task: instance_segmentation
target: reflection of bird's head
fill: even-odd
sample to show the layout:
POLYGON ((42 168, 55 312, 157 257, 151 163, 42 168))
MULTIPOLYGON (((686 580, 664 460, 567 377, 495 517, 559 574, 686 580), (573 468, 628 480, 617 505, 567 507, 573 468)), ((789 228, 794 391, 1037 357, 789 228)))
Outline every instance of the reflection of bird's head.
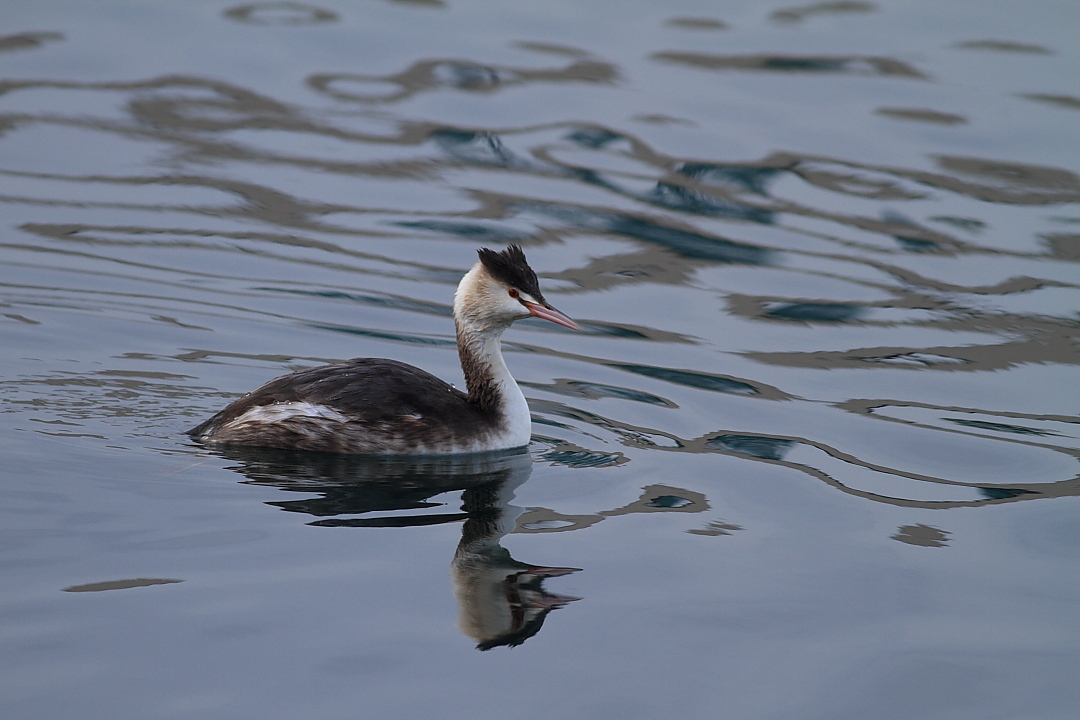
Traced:
POLYGON ((542 587, 543 578, 574 573, 578 568, 532 567, 517 572, 505 567, 474 568, 469 572, 463 572, 455 565, 453 577, 459 604, 459 628, 477 642, 477 649, 486 650, 500 646, 517 646, 540 631, 547 616, 551 611, 581 598, 550 593, 542 587))
POLYGON ((463 492, 463 509, 468 514, 451 568, 451 577, 459 609, 459 628, 477 642, 478 649, 485 650, 502 645, 517 646, 538 632, 551 611, 579 598, 548 593, 542 585, 544 579, 576 572, 577 568, 533 566, 516 561, 498 541, 513 528, 520 510, 508 505, 514 486, 509 483, 493 483, 463 492))

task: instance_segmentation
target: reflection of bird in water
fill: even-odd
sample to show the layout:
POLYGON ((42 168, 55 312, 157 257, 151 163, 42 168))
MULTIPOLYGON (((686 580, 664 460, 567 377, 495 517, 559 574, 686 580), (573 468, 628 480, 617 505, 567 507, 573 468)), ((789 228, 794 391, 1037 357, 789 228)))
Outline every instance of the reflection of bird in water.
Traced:
POLYGON ((394 360, 362 358, 294 373, 272 381, 236 401, 188 433, 196 439, 213 444, 361 454, 449 454, 508 449, 527 445, 531 436, 531 417, 525 398, 505 364, 501 351, 501 335, 514 321, 532 315, 578 330, 575 322, 546 302, 520 247, 513 245, 503 252, 480 249, 480 260, 462 279, 455 294, 454 311, 458 348, 468 393, 463 393, 423 370, 394 360))
POLYGON ((305 495, 302 499, 276 501, 268 503, 287 511, 307 514, 320 518, 309 524, 327 527, 406 527, 460 521, 466 517, 464 513, 431 513, 428 509, 443 505, 429 500, 435 496, 503 480, 520 470, 513 469, 520 464, 529 465, 531 460, 525 449, 501 453, 448 456, 368 456, 290 451, 260 448, 224 447, 219 450, 221 455, 240 464, 232 468, 249 478, 248 482, 305 495))
POLYGON ((581 598, 550 593, 542 585, 545 578, 566 575, 580 568, 538 566, 516 561, 500 543, 502 537, 513 530, 522 510, 509 505, 514 490, 527 476, 519 477, 467 489, 463 494, 463 508, 467 516, 451 568, 451 577, 459 608, 459 629, 477 641, 477 649, 486 650, 499 646, 516 646, 538 633, 550 611, 581 598))
POLYGON ((409 527, 466 520, 451 567, 451 576, 459 608, 459 626, 485 650, 501 645, 518 645, 539 631, 548 612, 578 598, 548 593, 542 586, 543 578, 569 574, 578 568, 534 566, 514 560, 498 541, 515 527, 516 519, 523 511, 508 504, 515 490, 531 476, 532 458, 525 449, 499 453, 446 456, 384 456, 378 457, 286 451, 258 448, 230 447, 221 449, 222 455, 241 464, 233 468, 249 478, 250 483, 318 496, 267 503, 285 510, 313 515, 320 518, 309 524, 324 527, 409 527), (427 509, 440 506, 431 497, 462 489, 463 513, 432 513, 427 509))

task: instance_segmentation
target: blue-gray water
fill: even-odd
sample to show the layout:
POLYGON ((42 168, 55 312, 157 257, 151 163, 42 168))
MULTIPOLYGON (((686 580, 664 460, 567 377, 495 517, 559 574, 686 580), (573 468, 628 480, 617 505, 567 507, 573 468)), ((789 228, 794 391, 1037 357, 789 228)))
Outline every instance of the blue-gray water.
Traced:
POLYGON ((1080 59, 1077 2, 516 2, 338 0, 316 5, 199 1, 6 0, 0 17, 0 716, 15 719, 457 718, 736 718, 753 720, 1068 719, 1080 708, 1080 479, 1080 59), (394 357, 461 384, 449 311, 454 286, 481 246, 523 243, 551 302, 586 326, 580 335, 536 320, 506 333, 507 360, 532 404, 535 437, 527 455, 439 464, 206 451, 182 433, 240 394, 286 371, 356 356, 394 357))

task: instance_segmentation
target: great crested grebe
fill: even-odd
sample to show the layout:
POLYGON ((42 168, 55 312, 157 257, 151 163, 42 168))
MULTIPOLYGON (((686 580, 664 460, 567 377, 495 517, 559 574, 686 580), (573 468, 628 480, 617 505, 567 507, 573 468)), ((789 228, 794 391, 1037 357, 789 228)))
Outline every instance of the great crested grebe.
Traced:
POLYGON ((519 245, 511 245, 503 252, 479 249, 479 262, 462 278, 455 294, 453 310, 459 356, 465 378, 467 393, 416 367, 389 359, 361 358, 292 373, 269 382, 231 404, 187 433, 203 443, 373 455, 452 454, 509 449, 528 445, 531 435, 531 417, 527 402, 501 356, 501 334, 516 320, 533 315, 573 329, 581 329, 573 320, 547 303, 519 245))

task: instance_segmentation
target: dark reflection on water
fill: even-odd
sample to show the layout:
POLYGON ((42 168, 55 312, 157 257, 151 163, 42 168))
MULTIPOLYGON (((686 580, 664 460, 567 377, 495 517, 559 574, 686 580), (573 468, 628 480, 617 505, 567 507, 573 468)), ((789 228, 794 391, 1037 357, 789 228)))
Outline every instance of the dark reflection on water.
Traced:
POLYGON ((235 21, 256 25, 305 25, 335 22, 339 19, 337 14, 329 10, 297 2, 264 2, 240 5, 225 10, 222 16, 235 21))
POLYGON ((252 484, 272 486, 291 492, 310 494, 317 493, 319 497, 268 503, 284 510, 334 519, 315 521, 311 524, 329 527, 350 526, 397 526, 457 521, 466 517, 459 513, 444 514, 396 515, 391 518, 342 518, 337 516, 387 511, 416 510, 440 506, 426 501, 432 496, 505 479, 510 470, 495 463, 400 459, 268 450, 251 448, 230 448, 222 451, 222 456, 242 463, 230 468, 246 476, 252 484))
POLYGON ((6 52, 20 50, 36 49, 48 42, 59 41, 64 39, 63 34, 54 32, 25 32, 16 34, 0 36, 0 52, 6 52))
POLYGON ((912 108, 878 108, 875 112, 881 115, 902 120, 937 124, 949 126, 967 124, 968 120, 964 116, 926 109, 912 108))
POLYGON ((828 0, 808 5, 781 9, 772 12, 770 16, 774 21, 789 23, 796 23, 818 15, 855 14, 873 12, 878 8, 875 4, 861 0, 828 0))
POLYGON ((841 304, 807 303, 785 303, 766 310, 766 314, 772 317, 793 320, 824 322, 847 322, 857 319, 862 313, 862 308, 857 306, 841 304))
POLYGON ((134 578, 122 580, 98 582, 64 588, 63 591, 79 593, 86 592, 100 592, 127 589, 157 585, 184 582, 178 579, 156 578, 134 578))
POLYGON ((1050 50, 1038 45, 1001 40, 980 40, 976 41, 966 41, 956 44, 957 48, 972 50, 986 50, 998 52, 1041 54, 1053 54, 1050 50))
POLYGON ((769 460, 782 460, 785 453, 796 443, 792 440, 778 438, 729 434, 722 434, 714 437, 705 442, 707 446, 721 450, 750 455, 757 458, 769 460))
POLYGON ((402 528, 463 521, 462 536, 451 563, 451 579, 459 606, 459 628, 476 641, 478 650, 519 645, 540 631, 549 612, 581 598, 551 593, 542 586, 545 579, 577 572, 577 568, 532 565, 515 560, 499 541, 512 530, 523 511, 510 505, 515 490, 530 478, 532 461, 528 452, 518 451, 503 454, 421 458, 366 457, 280 451, 249 448, 222 449, 221 456, 242 464, 230 468, 246 476, 249 483, 318 496, 310 499, 268 502, 286 511, 309 514, 323 519, 308 524, 323 527, 402 528), (443 503, 430 501, 434 496, 462 491, 461 513, 409 512, 441 507, 443 503), (396 513, 374 517, 343 517, 370 513, 396 513))
POLYGON ((944 547, 948 545, 948 538, 949 532, 934 527, 921 524, 901 527, 891 538, 908 544, 929 547, 944 547))
POLYGON ((372 76, 356 74, 319 74, 310 76, 307 81, 311 88, 339 100, 369 103, 386 103, 401 102, 421 93, 444 88, 473 92, 488 92, 530 84, 576 82, 610 84, 617 78, 617 70, 610 64, 582 58, 564 67, 540 70, 482 65, 468 61, 443 59, 421 61, 396 74, 384 76, 372 76))
POLYGON ((759 395, 763 394, 761 389, 750 383, 729 378, 703 373, 667 368, 618 363, 610 366, 633 373, 655 378, 682 385, 719 392, 746 395, 759 395))
POLYGON ((837 73, 865 75, 892 76, 925 79, 925 75, 906 63, 890 58, 866 56, 803 56, 781 55, 742 55, 726 56, 701 53, 673 52, 660 52, 652 56, 654 60, 682 64, 699 68, 715 70, 749 70, 783 72, 837 73))
POLYGON ((1058 95, 1039 93, 1029 93, 1020 95, 1021 97, 1061 107, 1075 110, 1080 109, 1080 98, 1074 96, 1064 95, 1058 95))

